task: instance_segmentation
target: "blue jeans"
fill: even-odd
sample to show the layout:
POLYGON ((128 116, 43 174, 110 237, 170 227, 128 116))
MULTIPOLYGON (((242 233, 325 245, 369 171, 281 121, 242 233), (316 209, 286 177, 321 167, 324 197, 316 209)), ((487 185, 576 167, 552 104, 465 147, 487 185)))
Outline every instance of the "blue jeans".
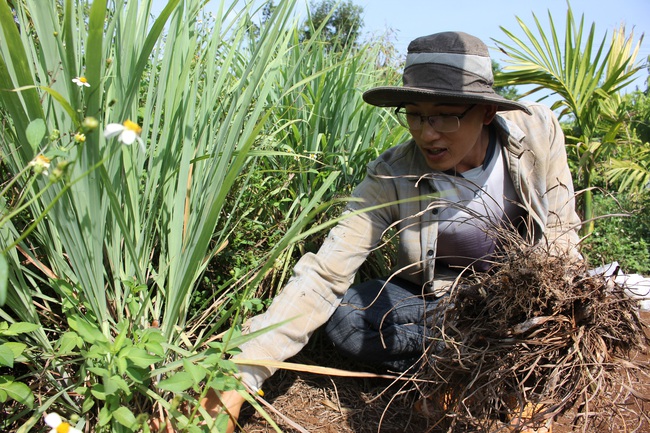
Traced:
POLYGON ((422 296, 421 288, 405 280, 392 278, 388 283, 385 279, 372 280, 350 288, 344 296, 339 307, 335 311, 325 326, 326 333, 337 349, 345 355, 364 363, 379 365, 395 371, 405 371, 415 364, 432 343, 439 341, 436 337, 435 326, 436 322, 435 311, 439 299, 432 296, 422 296))

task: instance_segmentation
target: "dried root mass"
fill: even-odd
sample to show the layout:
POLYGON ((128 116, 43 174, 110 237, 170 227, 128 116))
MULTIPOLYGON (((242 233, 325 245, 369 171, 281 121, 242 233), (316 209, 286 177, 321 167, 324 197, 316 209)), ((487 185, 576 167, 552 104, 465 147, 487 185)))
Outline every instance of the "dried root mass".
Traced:
POLYGON ((647 364, 633 361, 630 354, 648 349, 648 340, 635 301, 625 295, 622 287, 600 275, 589 275, 584 264, 553 256, 539 248, 530 248, 519 252, 496 265, 492 272, 461 280, 441 306, 443 313, 437 327, 444 343, 433 344, 427 362, 418 375, 426 385, 420 387, 427 398, 421 402, 420 410, 429 414, 438 426, 448 431, 511 431, 546 431, 552 419, 565 414, 573 414, 573 429, 584 431, 619 431, 623 422, 626 431, 632 431, 643 421, 639 401, 644 397, 634 390, 641 377, 646 384, 649 368, 647 364))

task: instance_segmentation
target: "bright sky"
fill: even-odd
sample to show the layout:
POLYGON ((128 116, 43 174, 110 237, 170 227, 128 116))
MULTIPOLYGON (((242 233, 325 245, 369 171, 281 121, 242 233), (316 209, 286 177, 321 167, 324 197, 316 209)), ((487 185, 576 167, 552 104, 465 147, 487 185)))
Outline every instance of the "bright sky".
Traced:
MULTIPOLYGON (((548 34, 549 10, 557 32, 563 34, 566 20, 567 0, 547 0, 541 1, 519 0, 406 0, 402 1, 388 0, 352 0, 363 8, 364 32, 371 33, 391 29, 395 32, 397 50, 405 55, 409 41, 418 37, 442 31, 453 30, 463 31, 479 37, 490 47, 495 47, 492 38, 509 43, 509 38, 499 27, 503 27, 522 38, 525 36, 518 23, 517 17, 536 33, 534 14, 548 34)), ((583 15, 587 29, 594 23, 598 43, 606 33, 609 39, 615 28, 625 25, 627 34, 634 29, 634 42, 638 41, 642 34, 646 33, 636 61, 645 60, 650 54, 650 0, 571 0, 570 4, 576 21, 583 15)), ((645 70, 638 74, 637 84, 643 91, 648 74, 645 70)), ((491 50, 491 56, 504 67, 503 55, 499 51, 491 50)))
MULTIPOLYGON (((524 35, 517 21, 518 16, 530 29, 535 27, 533 12, 548 34, 548 11, 552 15, 557 32, 563 35, 567 8, 567 0, 547 0, 541 1, 521 0, 354 0, 352 1, 363 8, 364 35, 381 34, 390 28, 394 33, 396 48, 400 54, 405 56, 408 44, 414 38, 442 31, 455 30, 467 32, 481 38, 489 47, 495 47, 492 38, 507 42, 510 40, 500 28, 501 25, 521 38, 524 35)), ((650 54, 650 0, 571 0, 570 4, 577 22, 583 14, 587 30, 594 22, 598 44, 605 35, 609 38, 615 28, 625 25, 627 35, 633 30, 635 43, 645 32, 646 34, 636 61, 645 61, 650 54)), ((636 86, 643 90, 649 73, 645 70, 637 74, 636 86)), ((299 16, 305 16, 304 12, 309 0, 298 0, 296 9, 299 16)), ((216 11, 221 0, 208 0, 206 11, 216 11)), ((491 54, 503 67, 505 62, 500 52, 492 49, 491 54)), ((164 0, 154 0, 154 11, 158 10, 167 2, 164 0)))

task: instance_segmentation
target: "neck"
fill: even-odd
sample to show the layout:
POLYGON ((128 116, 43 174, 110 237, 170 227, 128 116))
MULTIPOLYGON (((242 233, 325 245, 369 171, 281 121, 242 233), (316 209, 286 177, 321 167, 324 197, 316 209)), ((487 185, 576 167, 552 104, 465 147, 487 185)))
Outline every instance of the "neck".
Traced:
POLYGON ((490 136, 488 127, 486 124, 482 129, 471 154, 455 167, 455 172, 462 173, 464 172, 480 166, 484 163, 489 145, 490 136))

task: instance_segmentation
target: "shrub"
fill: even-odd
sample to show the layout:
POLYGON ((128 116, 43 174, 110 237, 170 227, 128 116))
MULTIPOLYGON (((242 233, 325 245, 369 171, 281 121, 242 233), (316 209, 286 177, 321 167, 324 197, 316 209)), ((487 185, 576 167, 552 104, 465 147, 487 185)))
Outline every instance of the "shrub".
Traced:
POLYGON ((582 251, 589 261, 591 265, 595 267, 616 261, 625 273, 640 273, 646 275, 650 274, 650 197, 647 195, 641 198, 621 195, 616 197, 609 195, 599 195, 596 201, 597 214, 602 216, 595 222, 595 232, 584 241, 582 251))

